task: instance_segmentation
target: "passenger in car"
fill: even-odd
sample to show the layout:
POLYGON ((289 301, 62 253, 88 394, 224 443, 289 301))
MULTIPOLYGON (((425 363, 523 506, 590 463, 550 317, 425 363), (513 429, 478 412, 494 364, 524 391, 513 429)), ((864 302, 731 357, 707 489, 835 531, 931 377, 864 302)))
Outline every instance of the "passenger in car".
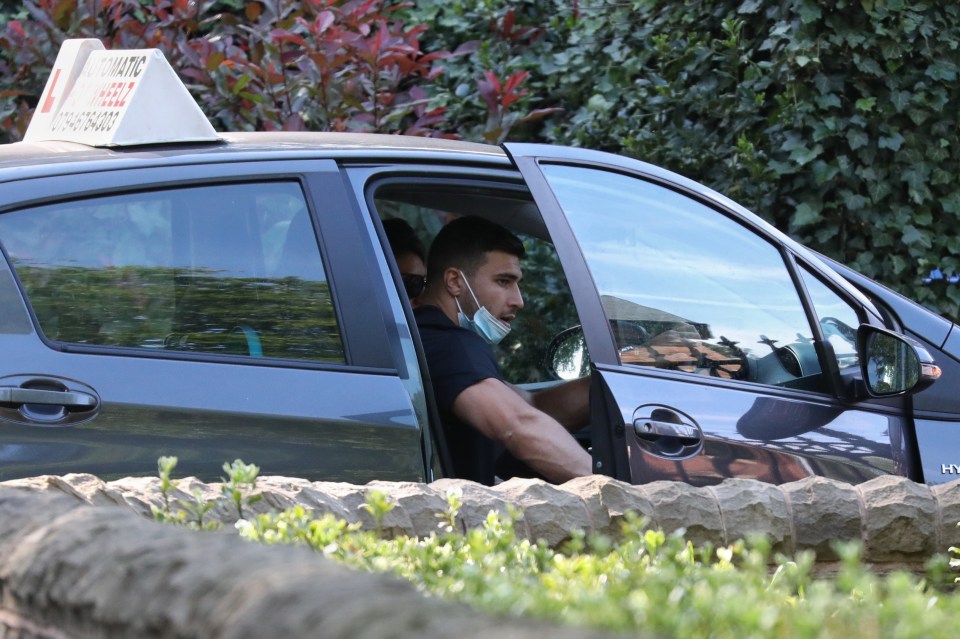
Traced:
POLYGON ((417 298, 423 291, 425 287, 427 271, 423 246, 414 229, 404 220, 400 218, 388 218, 383 221, 383 226, 401 276, 401 280, 408 298, 413 306, 417 307, 417 298))
POLYGON ((505 450, 543 477, 556 483, 591 473, 591 457, 571 434, 587 424, 589 378, 582 378, 530 394, 504 380, 492 349, 510 330, 510 323, 524 306, 519 287, 522 276, 520 261, 525 252, 522 242, 505 228, 478 217, 462 217, 446 225, 435 238, 428 255, 427 286, 414 310, 455 476, 491 485, 495 482, 496 460, 505 450))

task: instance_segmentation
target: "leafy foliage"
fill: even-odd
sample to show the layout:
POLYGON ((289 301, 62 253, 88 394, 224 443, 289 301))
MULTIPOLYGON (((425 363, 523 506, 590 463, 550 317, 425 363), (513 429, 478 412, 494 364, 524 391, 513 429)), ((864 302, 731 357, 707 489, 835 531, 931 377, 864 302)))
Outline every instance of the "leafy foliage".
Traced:
MULTIPOLYGON (((681 537, 647 529, 639 518, 627 516, 620 539, 576 534, 562 551, 521 538, 516 531, 517 512, 504 516, 491 511, 481 528, 459 531, 457 524, 460 494, 448 494, 448 512, 438 516, 438 531, 425 538, 396 537, 391 539, 328 515, 314 519, 300 505, 278 514, 263 514, 237 524, 242 537, 269 544, 290 543, 307 545, 327 557, 364 570, 394 572, 427 593, 467 602, 495 614, 535 616, 570 624, 675 637, 951 637, 960 613, 960 597, 932 590, 912 575, 900 572, 880 578, 861 564, 858 544, 838 545, 842 561, 835 579, 816 578, 813 573, 815 556, 807 551, 792 559, 771 556, 768 542, 762 537, 721 548, 695 548, 681 537)), ((389 508, 379 495, 375 509, 389 508)))
MULTIPOLYGON (((199 488, 195 488, 191 491, 190 500, 171 499, 178 487, 178 482, 170 478, 178 463, 178 458, 174 456, 163 456, 158 459, 158 476, 160 480, 161 506, 151 505, 152 514, 155 521, 182 525, 198 530, 215 530, 220 528, 220 523, 213 519, 204 519, 217 505, 217 500, 206 499, 199 488)), ((249 507, 262 499, 262 495, 255 493, 259 467, 253 464, 246 464, 238 458, 232 463, 223 463, 223 469, 227 477, 222 478, 221 491, 222 496, 236 510, 238 518, 243 519, 245 506, 249 507)))
POLYGON ((135 0, 114 0, 92 3, 75 0, 36 0, 23 3, 30 19, 11 21, 0 35, 0 71, 4 79, 0 91, 0 129, 13 132, 13 140, 22 135, 63 38, 98 37, 109 48, 158 47, 188 83, 218 130, 334 130, 439 135, 435 126, 443 120, 442 109, 430 108, 421 80, 429 80, 438 72, 432 65, 445 52, 422 53, 418 40, 426 25, 409 27, 394 15, 403 3, 370 0, 343 2, 318 1, 236 2, 168 0, 146 3, 135 0))
POLYGON ((195 488, 191 493, 192 501, 179 500, 171 501, 171 496, 177 488, 178 482, 170 478, 178 463, 177 457, 171 456, 163 456, 158 459, 158 475, 161 481, 160 487, 162 503, 160 507, 151 504, 151 510, 155 521, 183 525, 200 530, 212 530, 218 528, 218 524, 212 520, 203 520, 207 513, 215 507, 215 502, 206 500, 202 496, 202 492, 195 488))
MULTIPOLYGON (((960 272, 960 244, 950 231, 960 217, 960 190, 954 177, 960 164, 960 151, 950 136, 958 126, 956 105, 960 97, 960 7, 951 3, 919 2, 780 0, 589 1, 576 3, 491 0, 480 2, 418 2, 419 14, 437 21, 437 45, 452 49, 458 41, 480 40, 472 59, 481 68, 498 65, 503 73, 528 72, 524 87, 543 109, 563 109, 538 130, 524 129, 524 137, 624 153, 674 170, 710 185, 747 206, 802 241, 956 320, 960 306, 960 291, 939 281, 929 285, 920 281, 938 266, 948 275, 960 272)), ((469 64, 447 61, 446 82, 456 95, 469 96, 469 64)), ((451 121, 468 114, 465 107, 448 112, 451 121)))
POLYGON ((190 85, 219 129, 311 129, 399 132, 501 142, 506 139, 555 142, 624 153, 667 167, 713 186, 808 244, 954 319, 960 315, 960 288, 942 281, 921 282, 936 267, 948 275, 960 273, 960 242, 951 231, 960 217, 960 147, 954 143, 960 97, 960 6, 951 2, 871 0, 627 0, 549 0, 291 1, 268 2, 166 0, 150 3, 128 0, 88 3, 71 0, 31 0, 16 8, 0 3, 0 135, 11 141, 22 135, 62 37, 100 36, 109 47, 159 46, 190 85))
MULTIPOLYGON (((446 493, 447 510, 437 514, 437 531, 424 538, 388 535, 381 523, 395 505, 388 495, 371 489, 360 507, 374 519, 375 531, 327 514, 316 518, 302 506, 243 518, 243 507, 255 503, 258 467, 238 461, 222 465, 227 475, 220 491, 241 515, 235 526, 243 538, 267 544, 302 544, 339 562, 367 571, 393 572, 429 594, 461 600, 497 615, 535 616, 571 624, 620 631, 641 631, 676 637, 783 637, 790 639, 843 637, 950 638, 960 617, 960 594, 936 589, 946 583, 947 557, 935 556, 928 565, 929 582, 899 571, 880 578, 861 563, 859 543, 842 543, 835 547, 841 560, 837 574, 828 580, 814 576, 815 555, 807 550, 792 558, 771 555, 769 542, 763 535, 716 549, 709 545, 696 548, 682 537, 648 529, 642 519, 627 513, 618 538, 576 532, 561 550, 522 538, 516 530, 521 513, 510 508, 505 515, 490 511, 481 528, 467 529, 459 516, 463 493, 455 487, 446 493)), ((192 503, 171 499, 178 484, 170 477, 178 462, 174 456, 158 459, 162 507, 152 507, 155 520, 205 530, 217 529, 219 525, 203 516, 217 504, 194 490, 192 503)))

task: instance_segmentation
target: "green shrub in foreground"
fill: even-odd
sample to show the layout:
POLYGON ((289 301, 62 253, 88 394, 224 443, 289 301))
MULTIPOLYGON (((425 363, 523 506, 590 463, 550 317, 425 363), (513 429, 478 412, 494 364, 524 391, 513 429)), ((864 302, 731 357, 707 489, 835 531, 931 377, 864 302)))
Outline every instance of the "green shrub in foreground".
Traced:
MULTIPOLYGON (((858 544, 839 545, 843 565, 834 579, 813 578, 814 554, 805 551, 792 560, 778 556, 771 571, 769 545, 763 537, 722 548, 695 548, 681 537, 645 529, 638 517, 625 518, 622 539, 578 535, 560 551, 520 538, 515 529, 516 513, 506 516, 490 512, 482 528, 460 532, 456 530, 457 495, 453 495, 438 532, 426 538, 398 537, 391 539, 327 515, 316 519, 299 506, 277 514, 260 515, 237 524, 243 538, 262 542, 305 544, 337 561, 370 571, 390 571, 412 582, 428 594, 454 598, 493 613, 535 616, 567 623, 621 631, 651 631, 674 637, 742 638, 747 637, 807 638, 822 637, 953 637, 960 622, 960 600, 956 595, 929 590, 924 582, 905 572, 878 577, 861 564, 858 544)), ((383 499, 375 499, 365 506, 375 518, 383 513, 383 499)))
MULTIPOLYGON (((935 591, 911 574, 901 572, 879 577, 861 563, 859 544, 851 543, 836 546, 843 561, 835 578, 813 578, 814 553, 804 551, 792 559, 777 555, 772 563, 769 543, 764 536, 718 549, 707 546, 696 548, 681 536, 648 530, 639 517, 626 516, 619 539, 577 534, 560 551, 522 538, 516 532, 517 511, 506 515, 490 512, 481 528, 461 531, 458 515, 462 495, 448 492, 446 512, 438 514, 438 531, 425 538, 385 536, 381 523, 394 505, 386 494, 369 490, 364 506, 377 530, 365 530, 329 514, 317 518, 300 506, 243 520, 244 509, 261 497, 254 493, 259 467, 238 460, 226 465, 221 497, 238 510, 237 528, 244 539, 268 543, 304 544, 332 559, 360 569, 398 574, 430 595, 454 598, 495 614, 523 615, 617 631, 649 631, 677 638, 891 638, 895 639, 953 637, 960 622, 960 598, 957 594, 935 591)), ((177 458, 163 457, 158 462, 163 507, 153 509, 157 520, 209 530, 219 525, 203 517, 215 504, 194 493, 192 502, 170 501, 176 482, 169 479, 177 458)), ((943 583, 946 557, 931 560, 931 576, 943 583)))

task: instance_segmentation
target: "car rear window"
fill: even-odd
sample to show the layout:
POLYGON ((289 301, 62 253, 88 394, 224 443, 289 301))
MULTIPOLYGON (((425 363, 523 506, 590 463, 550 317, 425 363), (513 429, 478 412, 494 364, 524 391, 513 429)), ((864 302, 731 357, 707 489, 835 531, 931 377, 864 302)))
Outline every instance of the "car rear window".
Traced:
POLYGON ((89 345, 167 351, 344 362, 344 351, 318 243, 299 182, 269 182, 202 186, 113 195, 23 209, 0 215, 0 241, 11 261, 43 334, 52 341, 89 345))

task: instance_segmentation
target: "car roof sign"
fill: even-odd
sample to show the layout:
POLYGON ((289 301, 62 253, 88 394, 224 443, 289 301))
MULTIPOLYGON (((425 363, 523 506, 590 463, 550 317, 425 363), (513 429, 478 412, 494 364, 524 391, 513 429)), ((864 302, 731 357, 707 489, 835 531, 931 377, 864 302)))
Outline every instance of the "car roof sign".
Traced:
POLYGON ((106 50, 97 39, 72 39, 64 41, 24 138, 26 142, 55 140, 107 147, 178 142, 219 141, 219 136, 159 49, 106 50))

